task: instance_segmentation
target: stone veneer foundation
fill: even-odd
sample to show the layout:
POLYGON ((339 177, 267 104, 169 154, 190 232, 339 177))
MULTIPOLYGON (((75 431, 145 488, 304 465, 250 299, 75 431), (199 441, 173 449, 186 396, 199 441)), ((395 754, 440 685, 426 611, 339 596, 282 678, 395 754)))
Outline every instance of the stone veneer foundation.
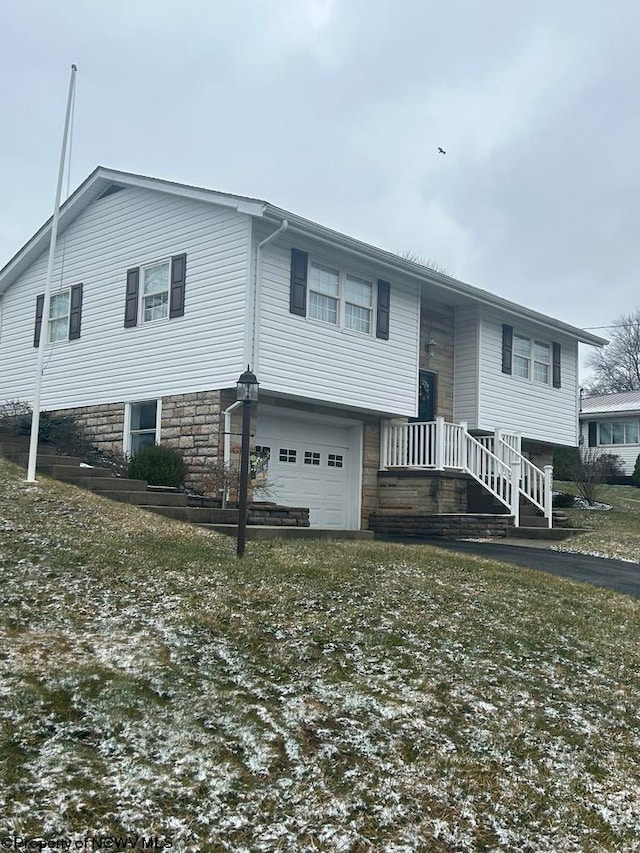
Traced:
MULTIPOLYGON (((221 391, 205 391, 187 394, 162 397, 161 419, 161 443, 176 448, 181 452, 190 470, 185 481, 192 489, 201 489, 208 469, 222 457, 221 391)), ((125 402, 118 402, 54 411, 56 415, 73 415, 99 449, 115 453, 123 453, 125 402)))

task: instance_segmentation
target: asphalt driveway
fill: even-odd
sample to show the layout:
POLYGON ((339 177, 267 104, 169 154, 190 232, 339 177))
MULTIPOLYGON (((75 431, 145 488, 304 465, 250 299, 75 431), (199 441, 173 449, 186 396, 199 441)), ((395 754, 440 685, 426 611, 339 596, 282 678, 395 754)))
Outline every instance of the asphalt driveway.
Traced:
POLYGON ((609 559, 565 552, 553 551, 548 548, 506 544, 503 539, 499 543, 416 539, 402 539, 403 543, 426 544, 461 553, 469 553, 503 562, 519 565, 603 587, 609 588, 635 597, 640 598, 640 563, 609 559))

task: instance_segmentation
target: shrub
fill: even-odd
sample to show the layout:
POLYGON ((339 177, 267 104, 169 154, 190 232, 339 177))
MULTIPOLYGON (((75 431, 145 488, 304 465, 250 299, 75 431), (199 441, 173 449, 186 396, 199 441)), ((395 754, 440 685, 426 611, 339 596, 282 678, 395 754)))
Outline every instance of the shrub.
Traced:
POLYGON ((617 455, 602 453, 597 447, 591 447, 583 449, 581 463, 573 478, 580 495, 590 504, 595 503, 601 484, 614 482, 624 476, 621 458, 617 455))
MULTIPOLYGON (((41 411, 39 421, 39 441, 53 445, 58 452, 65 455, 76 456, 86 460, 94 450, 93 445, 83 429, 73 415, 55 415, 45 411, 41 411)), ((0 428, 8 432, 19 435, 29 435, 31 430, 32 414, 31 406, 25 402, 17 400, 4 402, 0 406, 0 428)))
POLYGON ((580 451, 578 447, 555 447, 553 453, 554 479, 565 481, 573 481, 581 464, 580 451))
POLYGON ((146 480, 150 485, 180 486, 184 481, 188 468, 181 454, 176 450, 166 445, 151 445, 140 450, 128 463, 127 474, 129 478, 146 480))
POLYGON ((553 495, 552 503, 554 508, 572 508, 574 505, 574 495, 562 492, 560 492, 553 495))
POLYGON ((636 487, 640 488, 640 454, 636 460, 635 467, 632 476, 632 482, 636 487))

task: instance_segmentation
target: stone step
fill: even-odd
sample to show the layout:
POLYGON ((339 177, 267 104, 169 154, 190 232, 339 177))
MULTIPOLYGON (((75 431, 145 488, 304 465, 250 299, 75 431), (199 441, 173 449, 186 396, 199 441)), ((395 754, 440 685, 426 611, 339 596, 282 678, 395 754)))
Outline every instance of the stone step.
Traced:
POLYGON ((568 538, 575 534, 584 531, 568 528, 559 528, 555 527, 551 528, 545 527, 521 526, 519 527, 510 527, 507 532, 507 537, 560 541, 568 538))
MULTIPOLYGON (((302 539, 371 540, 375 537, 372 530, 344 530, 336 529, 286 526, 248 525, 246 529, 246 539, 255 541, 259 540, 280 539, 302 539)), ((237 538, 237 524, 198 524, 199 527, 237 538)))
MULTIPOLYGON (((187 495, 178 493, 158 493, 146 491, 126 491, 104 490, 99 493, 104 497, 123 502, 133 504, 143 507, 150 505, 158 506, 179 507, 187 507, 187 495)), ((122 482, 130 482, 123 479, 122 482)))
POLYGON ((170 519, 182 521, 194 524, 205 523, 213 523, 213 510, 205 508, 198 508, 186 506, 168 506, 156 504, 143 504, 140 508, 154 513, 170 519))
POLYGON ((146 492, 147 488, 147 481, 113 477, 93 477, 79 478, 67 481, 99 493, 112 492, 124 493, 128 492, 137 493, 146 492))
POLYGON ((50 466, 46 466, 52 469, 48 472, 57 479, 67 482, 74 482, 77 480, 104 478, 114 478, 113 472, 109 469, 105 468, 91 467, 86 467, 78 465, 69 465, 63 463, 50 466))

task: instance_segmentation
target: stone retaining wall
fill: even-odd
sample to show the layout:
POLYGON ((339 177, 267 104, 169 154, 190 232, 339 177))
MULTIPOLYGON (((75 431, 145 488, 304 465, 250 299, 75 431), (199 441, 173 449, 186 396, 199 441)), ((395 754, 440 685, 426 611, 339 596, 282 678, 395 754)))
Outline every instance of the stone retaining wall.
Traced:
POLYGON ((435 513, 460 513, 467 511, 467 485, 469 478, 467 474, 451 472, 404 470, 395 469, 391 471, 378 471, 378 509, 435 513))
POLYGON ((484 538, 504 538, 507 534, 507 528, 513 524, 512 516, 461 514, 457 513, 441 514, 401 512, 384 512, 380 511, 371 513, 369 520, 370 529, 378 535, 409 537, 453 539, 465 537, 484 538))
POLYGON ((259 503, 249 505, 248 512, 248 525, 286 526, 309 527, 309 509, 301 507, 288 507, 275 504, 260 504, 259 503))

